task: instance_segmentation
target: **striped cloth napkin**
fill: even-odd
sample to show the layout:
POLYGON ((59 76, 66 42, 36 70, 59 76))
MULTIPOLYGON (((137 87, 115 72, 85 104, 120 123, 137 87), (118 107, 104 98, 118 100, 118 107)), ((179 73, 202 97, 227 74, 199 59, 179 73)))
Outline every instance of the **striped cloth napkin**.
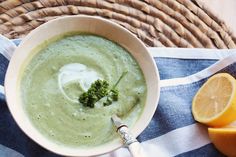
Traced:
MULTIPOLYGON (((142 145, 148 157, 170 157, 174 156, 183 157, 220 157, 224 156, 214 148, 209 139, 206 127, 196 122, 193 118, 191 112, 191 105, 192 99, 196 92, 205 81, 212 75, 219 72, 227 72, 236 77, 236 50, 220 50, 198 49, 166 48, 148 48, 155 60, 160 73, 161 81, 161 92, 159 104, 155 113, 149 125, 141 134, 138 138, 142 145)), ((8 63, 15 47, 19 44, 20 40, 15 40, 11 41, 1 36, 0 37, 0 120, 0 157, 39 157, 57 157, 59 156, 44 149, 28 138, 19 128, 13 119, 7 107, 4 97, 4 92, 3 88, 4 82, 4 78, 8 63)), ((126 148, 122 148, 108 154, 102 155, 102 157, 129 157, 130 155, 126 148)))

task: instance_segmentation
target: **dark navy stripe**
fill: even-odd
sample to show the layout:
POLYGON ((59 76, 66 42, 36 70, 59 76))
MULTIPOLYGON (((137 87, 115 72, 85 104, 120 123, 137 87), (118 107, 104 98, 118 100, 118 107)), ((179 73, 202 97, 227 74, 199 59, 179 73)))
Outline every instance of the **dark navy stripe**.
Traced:
POLYGON ((9 62, 1 53, 0 56, 0 85, 4 85, 4 81, 5 75, 9 62))
POLYGON ((208 67, 216 62, 218 60, 214 60, 196 59, 182 59, 164 58, 159 58, 155 57, 156 64, 159 70, 161 80, 166 79, 176 78, 188 76, 196 73, 208 67))
POLYGON ((216 73, 228 73, 234 77, 235 79, 236 77, 236 63, 234 63, 230 65, 223 69, 216 73))
POLYGON ((207 145, 202 147, 198 149, 196 149, 192 151, 187 152, 176 156, 177 157, 226 157, 218 151, 217 150, 213 145, 214 144, 209 144, 207 145))
MULTIPOLYGON (((12 116, 9 111, 7 106, 4 100, 0 99, 0 144, 1 144, 14 150, 20 153, 26 157, 59 157, 59 155, 55 155, 55 154, 48 151, 41 147, 37 144, 34 142, 23 133, 15 122, 12 116)), ((0 155, 1 157, 1 153, 0 155)))

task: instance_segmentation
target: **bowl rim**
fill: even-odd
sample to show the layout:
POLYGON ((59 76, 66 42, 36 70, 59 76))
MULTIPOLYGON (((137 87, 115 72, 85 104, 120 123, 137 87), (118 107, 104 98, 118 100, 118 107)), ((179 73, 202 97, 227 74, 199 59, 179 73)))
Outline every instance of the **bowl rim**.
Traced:
MULTIPOLYGON (((117 141, 115 142, 120 144, 115 146, 108 150, 104 149, 102 151, 98 151, 102 148, 98 147, 97 148, 99 149, 94 149, 94 147, 90 147, 95 151, 90 151, 90 153, 88 153, 88 151, 84 151, 86 152, 81 151, 81 154, 70 153, 66 153, 62 151, 55 150, 55 148, 49 147, 46 146, 34 137, 29 132, 23 125, 24 122, 23 122, 17 119, 16 112, 14 109, 14 104, 12 103, 11 96, 11 81, 10 77, 13 76, 10 74, 14 73, 14 69, 12 68, 15 63, 13 61, 17 59, 16 55, 19 48, 26 44, 29 39, 40 31, 40 29, 47 26, 56 21, 71 18, 71 19, 75 18, 76 20, 83 19, 94 20, 98 20, 104 23, 108 24, 117 29, 119 29, 130 36, 136 39, 136 43, 141 45, 145 50, 149 59, 150 64, 151 64, 154 69, 156 77, 156 84, 153 86, 157 88, 156 91, 155 89, 156 93, 155 102, 153 103, 157 104, 153 106, 152 111, 149 111, 149 115, 146 119, 144 124, 135 130, 136 129, 132 128, 131 129, 132 134, 136 137, 147 127, 151 120, 155 112, 158 105, 160 94, 160 78, 159 74, 158 69, 153 58, 142 41, 139 39, 129 31, 121 26, 113 22, 103 18, 93 16, 81 15, 75 15, 73 16, 68 16, 60 17, 56 19, 49 21, 41 25, 29 33, 21 42, 19 46, 18 46, 13 54, 12 59, 10 60, 8 68, 5 76, 4 91, 5 89, 6 100, 9 110, 15 121, 20 128, 28 137, 41 146, 50 151, 55 153, 56 154, 68 156, 79 156, 77 155, 87 156, 87 155, 91 156, 104 154, 115 150, 123 146, 122 142, 121 141, 117 141)), ((143 113, 142 112, 139 118, 135 124, 140 120, 143 113)), ((49 139, 47 139, 48 142, 53 142, 49 139)), ((139 65, 141 67, 138 61, 134 58, 139 65)), ((15 77, 19 80, 19 76, 15 77)), ((31 127, 33 126, 35 128, 31 122, 31 127)), ((102 144, 102 146, 106 146, 107 145, 102 144)), ((132 52, 128 52, 131 54, 132 56, 132 52)), ((141 69, 142 71, 144 75, 144 71, 141 69)), ((18 105, 20 104, 18 101, 18 105)), ((90 148, 87 150, 91 150, 90 148)), ((42 137, 46 138, 45 136, 42 137)), ((29 56, 30 52, 28 55, 29 56)), ((145 79, 147 82, 146 78, 145 79)))

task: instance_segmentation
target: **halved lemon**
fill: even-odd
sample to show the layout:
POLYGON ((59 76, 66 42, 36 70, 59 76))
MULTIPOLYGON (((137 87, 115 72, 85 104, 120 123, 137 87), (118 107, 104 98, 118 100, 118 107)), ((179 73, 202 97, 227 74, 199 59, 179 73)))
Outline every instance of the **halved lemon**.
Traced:
POLYGON ((208 128, 208 130, 209 136, 212 142, 217 149, 224 154, 230 157, 236 157, 236 127, 226 127, 222 128, 208 128))
POLYGON ((235 120, 236 120, 236 80, 230 75, 226 73, 220 73, 213 76, 204 83, 204 84, 199 90, 196 94, 193 100, 192 105, 192 112, 195 119, 197 121, 210 126, 217 127, 223 126, 228 124, 235 120))

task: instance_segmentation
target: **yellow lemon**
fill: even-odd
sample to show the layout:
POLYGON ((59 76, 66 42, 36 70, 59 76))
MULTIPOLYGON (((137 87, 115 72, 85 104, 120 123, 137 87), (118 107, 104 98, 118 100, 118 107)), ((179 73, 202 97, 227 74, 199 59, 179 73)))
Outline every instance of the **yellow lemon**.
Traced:
POLYGON ((212 142, 219 151, 226 155, 230 157, 236 157, 236 127, 227 127, 223 128, 208 128, 208 130, 209 136, 212 142))
POLYGON ((217 127, 223 126, 228 124, 235 120, 236 120, 236 80, 230 75, 226 73, 220 73, 213 76, 204 83, 204 84, 199 90, 195 96, 192 103, 192 112, 195 119, 197 121, 210 126, 217 127))

